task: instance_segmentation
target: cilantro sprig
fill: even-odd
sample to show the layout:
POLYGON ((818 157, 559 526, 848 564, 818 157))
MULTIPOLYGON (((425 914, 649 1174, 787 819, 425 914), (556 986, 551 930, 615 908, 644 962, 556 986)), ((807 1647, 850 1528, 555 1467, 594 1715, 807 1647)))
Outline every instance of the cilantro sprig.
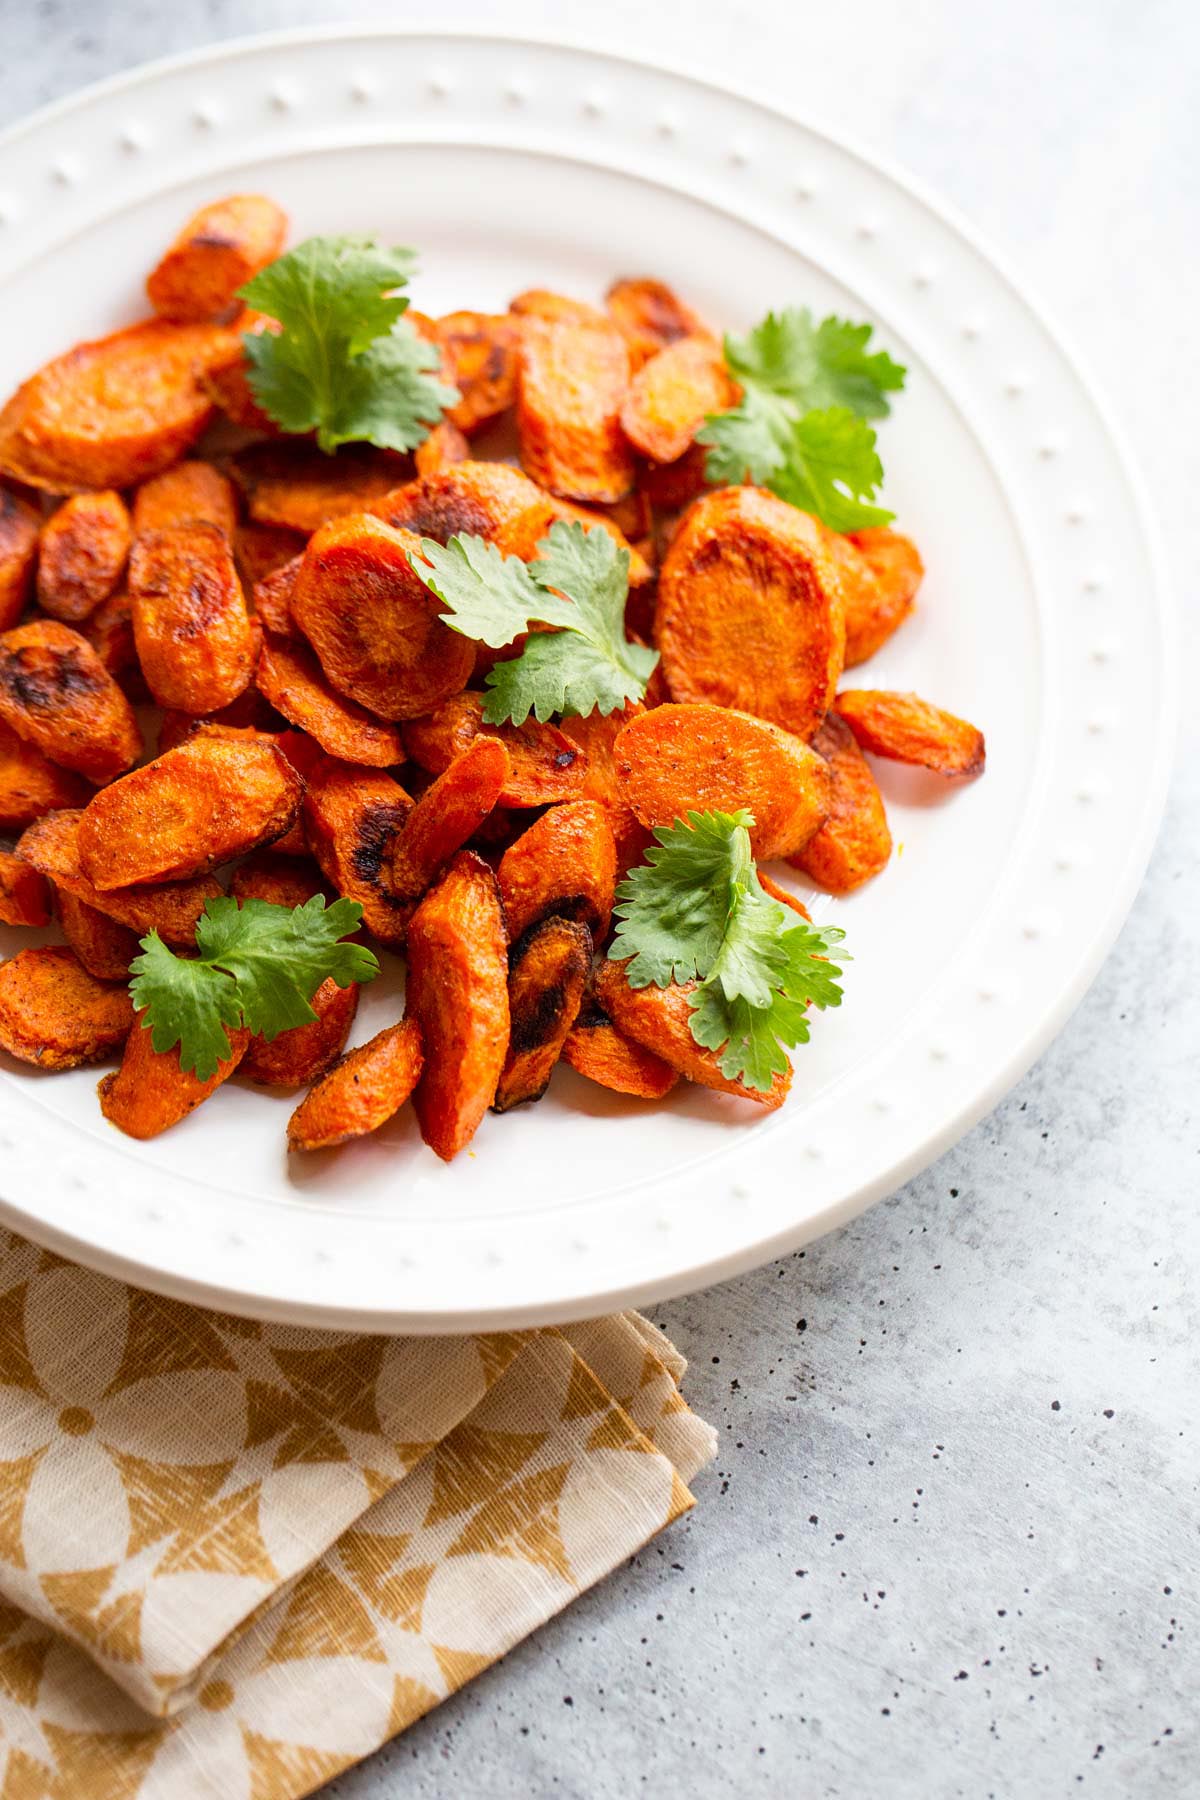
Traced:
POLYGON ((655 832, 657 845, 617 888, 617 928, 609 959, 627 962, 626 977, 633 988, 699 980, 691 999, 690 1033, 698 1044, 715 1052, 722 1074, 761 1092, 769 1090, 773 1076, 787 1069, 785 1049, 809 1041, 808 1006, 824 1009, 841 1005, 842 930, 809 924, 769 897, 759 882, 748 833, 754 817, 745 811, 689 813, 686 821, 655 832))
POLYGON ((866 421, 888 415, 890 394, 903 388, 906 370, 885 352, 868 349, 873 328, 830 316, 816 323, 808 309, 798 308, 768 315, 747 337, 726 336, 725 361, 744 392, 738 407, 708 417, 697 438, 710 448, 705 470, 709 481, 732 485, 749 479, 820 518, 835 531, 850 531, 887 523, 895 515, 873 502, 884 477, 874 431, 866 421))
POLYGON ((281 332, 246 333, 243 338, 253 396, 276 424, 291 433, 315 432, 320 449, 327 452, 348 441, 363 441, 402 452, 416 447, 460 394, 433 374, 440 364, 438 348, 421 340, 404 314, 409 302, 400 291, 415 268, 415 252, 404 247, 382 248, 366 237, 312 237, 267 266, 239 290, 240 299, 278 322, 281 332))
POLYGON ((538 545, 539 557, 530 564, 506 555, 480 537, 455 535, 445 547, 427 538, 409 560, 415 572, 446 607, 445 622, 455 631, 498 649, 539 623, 557 629, 532 633, 518 657, 495 664, 486 677, 485 722, 523 724, 531 711, 541 723, 556 715, 610 713, 643 696, 659 654, 626 640, 623 614, 628 590, 629 555, 606 531, 558 520, 538 545))
POLYGON ((340 941, 356 930, 363 914, 360 904, 342 898, 327 907, 322 894, 293 909, 259 900, 224 897, 209 900, 196 928, 196 958, 178 955, 153 931, 139 941, 142 954, 131 962, 131 998, 159 1053, 180 1045, 180 1068, 208 1081, 231 1051, 227 1028, 244 1027, 270 1041, 292 1027, 312 1022, 317 1016, 309 1002, 328 977, 342 987, 370 981, 379 971, 378 961, 366 947, 340 941))

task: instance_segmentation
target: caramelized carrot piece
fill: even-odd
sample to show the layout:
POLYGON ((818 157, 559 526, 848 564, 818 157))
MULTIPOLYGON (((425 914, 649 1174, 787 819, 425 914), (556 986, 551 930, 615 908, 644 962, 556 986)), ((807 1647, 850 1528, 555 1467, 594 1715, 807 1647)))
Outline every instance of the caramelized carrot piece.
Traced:
POLYGON ((271 741, 237 741, 210 734, 199 734, 97 793, 82 813, 76 842, 84 876, 101 890, 196 876, 283 834, 296 819, 305 786, 284 754, 271 741))
POLYGON ((235 334, 217 325, 178 326, 156 319, 76 347, 46 365, 19 388, 0 413, 0 469, 29 485, 62 493, 99 488, 125 489, 155 474, 183 456, 202 433, 212 414, 212 404, 200 382, 206 364, 228 351, 235 334))
POLYGON ((905 694, 873 690, 845 690, 837 695, 836 708, 863 749, 884 758, 922 767, 947 776, 977 776, 985 768, 986 752, 983 734, 971 724, 909 693, 905 694))
POLYGON ((0 966, 0 1046, 17 1058, 49 1070, 61 1071, 103 1060, 123 1042, 132 1026, 133 1010, 127 988, 102 985, 83 968, 70 947, 56 946, 22 950, 0 966))
POLYGON ((363 707, 335 692, 326 680, 314 654, 301 642, 265 636, 255 677, 260 692, 284 718, 310 735, 330 755, 346 761, 376 767, 389 767, 402 761, 405 754, 399 730, 372 717, 363 707))
POLYGON ((135 534, 195 523, 205 523, 218 527, 233 541, 238 519, 237 499, 232 481, 212 464, 201 460, 186 460, 141 484, 134 497, 132 520, 135 534))
POLYGON ((222 313, 232 304, 239 288, 281 253, 287 233, 287 215, 273 202, 262 195, 235 195, 202 207, 189 220, 149 276, 145 286, 152 306, 159 315, 175 321, 197 321, 222 313))
POLYGON ((397 839, 412 806, 409 796, 391 777, 331 760, 310 779, 302 810, 308 844, 324 876, 336 892, 363 905, 363 923, 383 944, 402 945, 412 905, 391 891, 391 868, 397 839))
POLYGON ((606 933, 611 915, 616 877, 616 851, 605 811, 592 800, 582 800, 550 808, 509 847, 500 862, 497 877, 510 942, 516 942, 528 928, 553 913, 587 924, 598 941, 606 933))
POLYGON ((468 745, 418 798, 396 841, 392 869, 392 889, 399 898, 415 900, 423 894, 461 847, 472 837, 495 806, 511 771, 508 750, 498 739, 480 736, 468 745))
POLYGON ((470 458, 470 444, 462 430, 448 418, 444 419, 434 427, 413 453, 417 477, 431 476, 470 458))
POLYGON ((679 1072, 638 1041, 621 1032, 597 1006, 585 1005, 563 1044, 562 1060, 582 1075, 613 1092, 645 1099, 662 1099, 680 1080, 679 1072))
POLYGON ((848 893, 881 871, 890 858, 892 843, 883 801, 868 763, 849 726, 837 713, 829 714, 812 744, 826 760, 832 771, 831 805, 828 820, 791 861, 818 886, 833 894, 848 893))
POLYGON ((509 312, 521 320, 537 320, 555 323, 579 324, 599 327, 609 322, 601 309, 587 303, 541 287, 522 291, 509 304, 509 312))
POLYGON ((638 469, 638 490, 655 509, 662 513, 672 514, 689 505, 705 491, 708 449, 703 445, 694 444, 681 456, 671 463, 641 462, 638 469))
POLYGON ((17 852, 61 889, 66 891, 141 935, 156 929, 167 944, 194 947, 196 924, 208 900, 222 894, 221 886, 210 876, 145 888, 99 890, 84 874, 79 860, 78 833, 82 812, 63 810, 47 814, 26 828, 17 844, 17 852))
POLYGON ((0 631, 6 631, 18 622, 32 595, 42 521, 35 509, 6 486, 0 483, 0 631))
MULTIPOLYGON (((446 367, 443 377, 459 389, 461 400, 446 414, 453 427, 467 434, 495 420, 513 404, 516 378, 516 356, 520 333, 519 324, 509 316, 462 311, 440 317, 434 325, 434 339, 443 349, 446 367)), ((418 450, 418 472, 428 472, 421 467, 418 450)))
POLYGON ((738 487, 720 490, 698 501, 686 516, 663 561, 658 592, 657 635, 665 674, 674 700, 705 701, 751 713, 809 739, 832 703, 845 649, 842 593, 825 546, 823 528, 812 518, 762 489, 738 487))
POLYGON ((141 751, 141 738, 131 706, 85 637, 56 620, 37 620, 0 635, 0 720, 60 767, 78 771, 97 784, 111 779, 131 766, 141 751))
POLYGON ((249 1047, 250 1035, 245 1029, 229 1029, 230 1053, 210 1079, 202 1081, 192 1072, 184 1072, 180 1066, 178 1046, 162 1053, 153 1050, 152 1035, 142 1012, 128 1033, 120 1069, 104 1077, 97 1087, 104 1116, 128 1136, 143 1140, 155 1137, 185 1118, 235 1071, 249 1047))
POLYGON ((43 527, 38 561, 37 598, 44 611, 65 622, 74 623, 86 618, 116 591, 125 568, 131 541, 130 517, 120 494, 110 490, 74 495, 66 501, 43 527))
POLYGON ((639 452, 661 463, 674 463, 686 452, 707 415, 726 410, 735 404, 741 392, 729 373, 719 343, 705 333, 682 338, 656 353, 637 371, 621 406, 620 419, 625 435, 639 452))
POLYGON ((130 561, 129 584, 134 634, 140 665, 153 695, 161 705, 197 715, 224 708, 246 689, 253 675, 255 640, 228 538, 215 524, 193 523, 147 532, 136 539, 130 561))
POLYGON ((0 923, 12 926, 39 927, 48 924, 50 919, 50 889, 45 877, 22 858, 9 851, 0 850, 0 923))
POLYGON ((618 775, 614 753, 615 741, 623 727, 647 709, 639 702, 630 702, 621 710, 605 715, 595 711, 585 716, 564 718, 561 729, 585 754, 587 761, 582 797, 597 803, 604 811, 614 839, 618 876, 623 876, 631 866, 641 861, 653 838, 648 829, 639 821, 626 800, 623 785, 618 775))
POLYGON ((127 591, 122 589, 100 604, 83 625, 82 630, 108 673, 120 682, 122 677, 130 675, 144 688, 138 663, 132 623, 132 604, 127 591))
POLYGON ((158 739, 158 754, 174 748, 198 731, 213 728, 237 731, 253 730, 279 737, 280 733, 271 733, 270 726, 277 716, 255 687, 248 687, 227 706, 205 714, 194 714, 168 709, 162 715, 158 739))
POLYGON ((259 899, 271 904, 294 908, 304 904, 324 887, 320 872, 311 859, 275 855, 267 852, 256 852, 247 857, 233 872, 229 892, 241 901, 250 898, 259 899))
POLYGON ((445 1161, 450 1161, 471 1140, 495 1095, 509 1043, 508 959, 499 897, 493 873, 479 857, 461 851, 435 888, 429 891, 412 917, 408 937, 407 1011, 419 1024, 427 1062, 413 1096, 423 1140, 445 1161))
POLYGON ((25 741, 0 720, 0 831, 20 830, 45 814, 58 809, 80 807, 86 803, 91 790, 81 777, 54 764, 32 744, 25 741))
POLYGON ((407 558, 420 547, 412 532, 394 529, 373 516, 361 515, 329 524, 315 534, 302 557, 291 600, 291 616, 312 645, 328 680, 338 691, 388 720, 419 718, 464 686, 474 663, 474 644, 442 622, 437 599, 415 574, 407 558))
POLYGON ((332 1147, 377 1130, 405 1104, 421 1076, 424 1062, 420 1029, 415 1019, 409 1018, 382 1031, 365 1044, 351 1051, 316 1085, 294 1111, 288 1126, 289 1150, 303 1152, 332 1147))
POLYGON ((729 1079, 720 1072, 717 1054, 699 1045, 691 1035, 689 998, 699 984, 695 982, 637 989, 629 987, 624 965, 607 960, 596 973, 596 994, 601 1005, 621 1031, 643 1044, 686 1078, 703 1086, 748 1099, 771 1111, 781 1106, 791 1085, 791 1072, 774 1076, 772 1088, 766 1092, 748 1088, 742 1081, 729 1079))
POLYGON ((454 534, 477 535, 489 539, 505 554, 529 560, 556 516, 554 503, 546 493, 520 471, 503 464, 468 460, 396 489, 370 509, 389 524, 445 543, 454 534))
POLYGON ((295 638, 299 635, 291 611, 291 603, 303 555, 302 551, 255 583, 253 590, 254 613, 266 630, 277 638, 295 638))
POLYGON ((444 702, 426 717, 406 720, 403 739, 410 758, 432 774, 440 774, 480 735, 500 739, 510 757, 510 773, 497 802, 502 806, 538 806, 572 798, 581 794, 587 766, 585 753, 558 728, 529 717, 523 725, 488 725, 482 719, 483 696, 465 691, 444 702))
MULTIPOLYGON (((237 526, 235 537, 235 559, 245 588, 249 592, 284 566, 300 556, 307 541, 306 535, 283 527, 264 525, 251 520, 237 526)), ((268 621, 264 621, 270 630, 277 628, 268 621)))
POLYGON ((544 487, 567 498, 600 503, 617 501, 634 486, 635 472, 632 454, 620 426, 620 411, 630 379, 629 354, 620 332, 606 321, 600 325, 530 321, 523 332, 518 367, 517 423, 522 464, 531 477, 544 487))
POLYGON ((580 1008, 591 968, 592 938, 586 926, 561 917, 549 917, 529 932, 513 955, 509 978, 510 1035, 508 1052, 493 1101, 493 1110, 499 1113, 542 1098, 580 1008))
POLYGON ((139 951, 137 934, 61 887, 56 889, 56 905, 61 926, 68 943, 88 973, 100 980, 127 982, 130 964, 139 951))
POLYGON ((644 826, 669 827, 692 811, 748 809, 755 817, 750 837, 757 857, 765 861, 797 852, 829 815, 831 775, 823 759, 800 739, 759 718, 717 706, 663 705, 632 720, 619 734, 614 748, 617 770, 630 806, 644 826))
POLYGON ((239 1074, 260 1085, 287 1088, 303 1086, 320 1078, 341 1055, 358 1009, 359 989, 357 982, 342 988, 330 977, 318 988, 311 1001, 317 1019, 288 1029, 269 1041, 261 1037, 254 1037, 239 1067, 239 1074))
POLYGON ((847 536, 831 532, 825 534, 826 546, 834 563, 844 599, 846 627, 845 668, 856 666, 874 655, 911 613, 924 570, 918 551, 910 539, 883 527, 847 536))
POLYGON ((634 370, 638 369, 660 350, 682 339, 706 330, 697 316, 664 282, 648 278, 625 278, 614 283, 606 296, 609 315, 626 340, 634 370))
POLYGON ((254 445, 237 453, 232 462, 233 475, 245 491, 252 520, 311 534, 330 521, 367 510, 409 476, 411 463, 399 454, 363 445, 345 445, 332 455, 324 454, 308 443, 290 442, 254 445))

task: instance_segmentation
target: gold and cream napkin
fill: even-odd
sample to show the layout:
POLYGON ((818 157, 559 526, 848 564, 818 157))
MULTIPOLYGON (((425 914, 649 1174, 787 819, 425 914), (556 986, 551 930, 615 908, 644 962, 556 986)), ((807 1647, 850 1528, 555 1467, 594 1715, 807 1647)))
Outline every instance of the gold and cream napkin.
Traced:
POLYGON ((688 1409, 677 1387, 685 1365, 666 1337, 633 1312, 557 1330, 430 1339, 353 1336, 248 1321, 170 1301, 85 1270, 0 1230, 0 1797, 5 1800, 289 1800, 308 1793, 425 1714, 693 1505, 687 1482, 715 1451, 715 1432, 688 1409))

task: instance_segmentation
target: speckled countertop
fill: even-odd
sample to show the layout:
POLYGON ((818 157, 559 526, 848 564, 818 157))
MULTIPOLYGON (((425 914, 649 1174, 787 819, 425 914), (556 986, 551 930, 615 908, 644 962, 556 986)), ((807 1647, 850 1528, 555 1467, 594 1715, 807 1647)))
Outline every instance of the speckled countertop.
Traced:
MULTIPOLYGON (((1200 1794, 1196 1591, 1200 1572, 1200 1218, 1197 1197, 1200 960, 1198 731, 1188 717, 1169 814, 1143 893, 1097 984, 1056 1044, 1002 1106, 931 1170, 835 1237, 735 1283, 656 1310, 691 1361, 690 1400, 721 1428, 721 1450, 690 1518, 423 1723, 327 1791, 343 1800, 669 1795, 887 1796, 887 1800, 1200 1794)), ((1200 13, 1188 0, 1112 1, 859 0, 857 6, 612 0, 576 20, 592 42, 684 64, 828 119, 938 188, 1027 271, 1108 391, 1163 517, 1185 612, 1193 611, 1199 292, 1200 141, 1194 105, 1200 13)), ((170 0, 0 0, 0 124, 85 82, 152 56, 252 30, 338 17, 431 23, 410 0, 170 0)), ((512 0, 505 28, 554 35, 564 10, 552 0, 512 0)), ((443 0, 436 22, 497 24, 495 6, 443 0)))

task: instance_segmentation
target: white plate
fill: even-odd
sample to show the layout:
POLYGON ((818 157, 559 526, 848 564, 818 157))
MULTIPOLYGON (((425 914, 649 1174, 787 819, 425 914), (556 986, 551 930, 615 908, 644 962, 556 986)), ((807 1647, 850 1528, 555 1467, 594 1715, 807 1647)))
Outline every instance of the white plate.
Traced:
MULTIPOLYGON (((51 108, 0 141, 0 274, 6 295, 0 390, 67 345, 139 316, 143 273, 192 207, 227 191, 261 187, 289 208, 295 232, 369 231, 420 247, 419 307, 496 306, 533 283, 598 298, 615 273, 662 275, 717 323, 744 327, 769 307, 798 302, 877 320, 883 342, 910 365, 909 388, 881 434, 889 499, 929 565, 918 613, 865 675, 872 685, 912 688, 981 724, 989 742, 987 777, 958 793, 886 766, 881 773, 899 853, 867 891, 819 911, 845 925, 853 955, 842 1012, 818 1018, 787 1107, 769 1118, 692 1087, 663 1107, 623 1102, 562 1069, 540 1106, 485 1122, 470 1150, 447 1168, 419 1144, 410 1110, 370 1141, 288 1168, 282 1137, 291 1101, 230 1085, 185 1124, 147 1146, 121 1138, 98 1113, 94 1071, 42 1078, 9 1062, 0 1074, 0 1213, 19 1229, 80 1259, 163 1290, 238 1310, 336 1326, 431 1331, 563 1320, 703 1285, 797 1245, 855 1214, 934 1158, 1003 1095, 1059 1028, 1095 973, 1133 898, 1160 817, 1174 729, 1173 609, 1138 487, 1097 399, 1023 292, 963 228, 897 176, 814 128, 688 78, 581 50, 474 37, 331 32, 255 40, 160 64, 51 108)), ((395 1015, 379 982, 360 1013, 359 1038, 395 1015)))

